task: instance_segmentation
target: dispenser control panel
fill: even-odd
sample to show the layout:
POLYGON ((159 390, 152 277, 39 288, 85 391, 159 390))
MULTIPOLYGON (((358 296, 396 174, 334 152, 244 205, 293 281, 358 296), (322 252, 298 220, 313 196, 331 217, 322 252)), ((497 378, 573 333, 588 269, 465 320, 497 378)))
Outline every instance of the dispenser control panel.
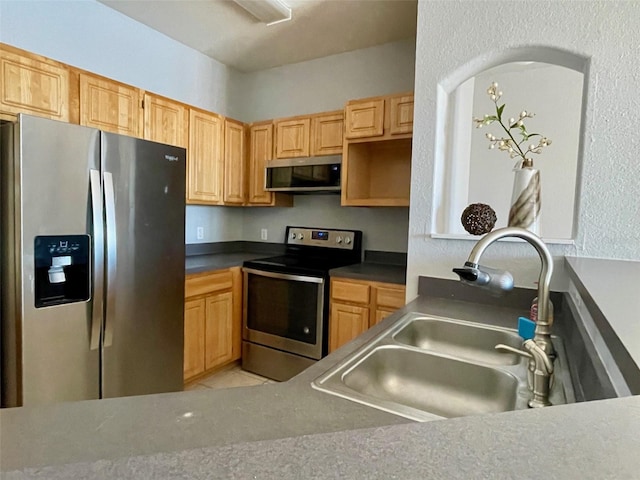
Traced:
POLYGON ((69 303, 81 302, 89 300, 91 287, 90 276, 90 235, 52 235, 50 236, 38 236, 34 238, 35 282, 35 307, 39 308, 69 303))

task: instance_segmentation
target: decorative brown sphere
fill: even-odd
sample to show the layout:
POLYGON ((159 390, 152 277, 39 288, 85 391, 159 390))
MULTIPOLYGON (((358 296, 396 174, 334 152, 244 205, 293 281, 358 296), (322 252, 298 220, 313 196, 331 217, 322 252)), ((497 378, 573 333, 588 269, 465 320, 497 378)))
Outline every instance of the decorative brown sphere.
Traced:
POLYGON ((473 235, 482 235, 491 231, 495 225, 497 218, 495 211, 488 204, 474 203, 465 208, 461 216, 461 222, 466 231, 473 235))

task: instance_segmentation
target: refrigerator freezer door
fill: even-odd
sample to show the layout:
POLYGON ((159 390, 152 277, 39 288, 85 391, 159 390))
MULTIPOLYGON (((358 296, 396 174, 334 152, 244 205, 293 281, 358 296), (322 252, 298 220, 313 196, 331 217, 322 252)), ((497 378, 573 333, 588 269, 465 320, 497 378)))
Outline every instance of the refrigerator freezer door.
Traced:
MULTIPOLYGON (((15 329, 17 347, 14 378, 17 384, 10 388, 17 393, 13 400, 25 406, 61 401, 99 398, 99 349, 91 350, 92 300, 39 308, 35 308, 34 285, 35 278, 34 247, 35 236, 44 235, 92 235, 92 214, 90 194, 90 169, 99 169, 100 132, 89 128, 21 115, 17 127, 19 132, 14 166, 20 186, 13 191, 14 204, 11 210, 18 233, 13 240, 17 261, 10 274, 21 283, 21 292, 15 298, 19 305, 12 319, 3 318, 3 322, 13 322, 15 329)), ((66 257, 61 264, 66 266, 72 257, 66 257)), ((100 311, 102 305, 94 305, 100 311)))
POLYGON ((106 307, 103 354, 103 397, 113 397, 182 390, 183 382, 184 252, 185 190, 185 165, 186 153, 184 149, 132 138, 102 133, 102 163, 106 219, 106 307))

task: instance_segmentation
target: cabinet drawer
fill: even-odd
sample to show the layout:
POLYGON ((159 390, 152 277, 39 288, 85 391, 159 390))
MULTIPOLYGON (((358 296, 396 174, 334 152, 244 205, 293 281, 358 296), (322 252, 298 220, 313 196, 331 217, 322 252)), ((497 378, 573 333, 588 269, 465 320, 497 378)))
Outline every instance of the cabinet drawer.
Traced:
POLYGON ((232 274, 231 270, 224 270, 205 274, 191 275, 186 278, 185 285, 185 297, 187 298, 220 290, 231 289, 233 285, 232 274))
POLYGON ((333 280, 331 284, 331 295, 332 299, 355 303, 368 304, 370 300, 370 286, 366 284, 346 282, 343 281, 333 280))
POLYGON ((395 308, 399 308, 405 305, 405 289, 401 287, 393 287, 377 286, 377 305, 379 306, 395 308))

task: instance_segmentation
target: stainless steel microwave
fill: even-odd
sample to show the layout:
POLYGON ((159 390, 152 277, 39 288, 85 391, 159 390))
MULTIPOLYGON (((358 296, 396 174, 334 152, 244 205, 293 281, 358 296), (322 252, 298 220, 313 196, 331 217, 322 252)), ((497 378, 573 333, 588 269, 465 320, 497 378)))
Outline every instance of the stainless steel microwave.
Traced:
POLYGON ((341 186, 341 156, 325 156, 317 157, 269 160, 266 166, 266 181, 265 190, 272 191, 303 193, 340 192, 341 186))

